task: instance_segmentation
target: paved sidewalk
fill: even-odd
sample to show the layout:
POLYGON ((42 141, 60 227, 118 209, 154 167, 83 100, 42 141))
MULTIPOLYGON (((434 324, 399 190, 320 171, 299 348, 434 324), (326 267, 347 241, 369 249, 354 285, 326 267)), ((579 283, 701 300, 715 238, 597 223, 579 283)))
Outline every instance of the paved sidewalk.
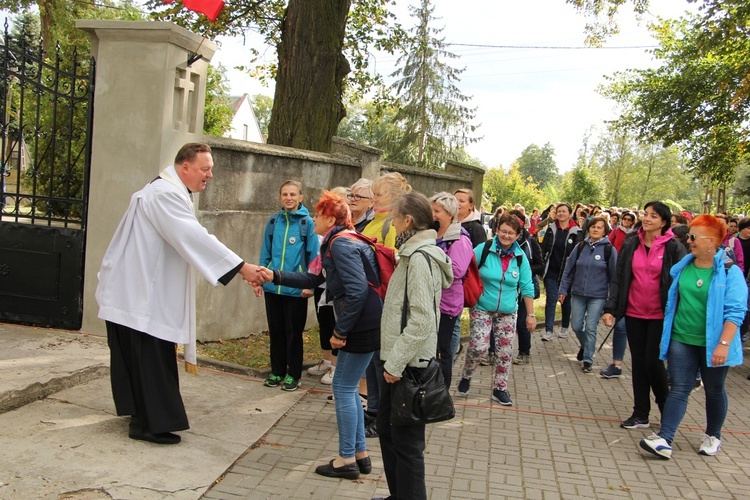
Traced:
MULTIPOLYGON (((337 442, 334 407, 325 401, 330 388, 305 375, 301 389, 291 393, 263 387, 261 378, 202 369, 199 378, 181 373, 182 390, 191 425, 180 445, 167 447, 127 439, 127 419, 115 416, 108 379, 108 351, 104 339, 68 332, 0 324, 0 499, 32 498, 83 499, 135 498, 140 499, 319 499, 388 496, 377 439, 368 439, 374 472, 356 481, 330 479, 314 475, 314 468, 336 456, 337 442)), ((724 430, 722 452, 714 458, 697 455, 704 419, 704 397, 701 390, 693 393, 685 420, 675 440, 673 460, 666 462, 638 450, 637 442, 650 431, 619 429, 619 422, 631 413, 630 371, 626 368, 623 379, 602 380, 597 372, 609 362, 611 351, 606 347, 596 361, 595 374, 583 374, 575 360, 578 344, 573 338, 544 343, 534 335, 531 364, 512 367, 510 391, 515 405, 509 409, 490 402, 492 369, 482 366, 475 376, 469 397, 456 397, 457 417, 449 422, 428 426, 427 479, 430 499, 567 498, 747 498, 750 487, 750 381, 746 380, 749 364, 730 370, 727 385, 731 405, 724 430)), ((454 373, 454 384, 463 359, 460 355, 454 373)))
MULTIPOLYGON (((731 370, 727 382, 730 407, 722 438, 724 447, 716 458, 698 455, 704 422, 705 398, 702 390, 693 393, 686 416, 674 442, 674 458, 667 462, 640 451, 638 441, 652 431, 619 429, 619 422, 630 415, 632 404, 628 358, 622 379, 601 379, 597 373, 611 361, 611 346, 606 346, 596 360, 594 374, 583 374, 575 357, 579 347, 574 337, 542 343, 537 332, 533 339, 532 364, 512 366, 510 391, 515 405, 510 409, 490 402, 492 373, 490 367, 479 368, 468 397, 456 397, 457 418, 449 422, 428 426, 426 457, 428 493, 429 499, 566 498, 747 498, 750 487, 750 383, 746 366, 731 370)), ((346 498, 367 499, 388 494, 377 439, 367 440, 373 463, 373 473, 356 481, 331 479, 315 475, 314 468, 336 456, 337 440, 334 407, 326 402, 329 389, 306 375, 302 382, 308 393, 204 495, 209 499, 280 499, 284 498, 313 499, 346 498)), ((461 354, 454 369, 454 387, 464 358, 461 354)), ((658 430, 658 411, 653 405, 652 427, 658 430)))

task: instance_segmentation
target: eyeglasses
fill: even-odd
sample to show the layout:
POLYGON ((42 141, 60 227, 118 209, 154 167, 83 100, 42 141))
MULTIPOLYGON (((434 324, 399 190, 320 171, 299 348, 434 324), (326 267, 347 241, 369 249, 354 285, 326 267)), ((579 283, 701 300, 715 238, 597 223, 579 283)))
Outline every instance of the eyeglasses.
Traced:
POLYGON ((362 196, 354 194, 347 194, 347 199, 351 201, 359 201, 365 199, 371 199, 370 197, 362 196))
POLYGON ((517 235, 517 233, 512 231, 498 231, 497 233, 500 235, 512 237, 516 237, 517 235))
POLYGON ((696 236, 695 234, 689 233, 688 235, 687 233, 687 238, 692 242, 693 242, 697 239, 716 238, 713 236, 696 236))

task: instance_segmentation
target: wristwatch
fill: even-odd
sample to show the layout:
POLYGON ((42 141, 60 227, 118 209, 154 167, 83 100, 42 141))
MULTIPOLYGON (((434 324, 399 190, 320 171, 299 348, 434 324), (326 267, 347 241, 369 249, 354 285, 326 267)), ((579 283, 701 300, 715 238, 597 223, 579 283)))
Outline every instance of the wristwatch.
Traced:
POLYGON ((729 346, 730 344, 729 342, 722 340, 721 341, 720 339, 719 344, 726 346, 729 346))
POLYGON ((529 317, 536 317, 534 313, 530 313, 526 315, 529 317))

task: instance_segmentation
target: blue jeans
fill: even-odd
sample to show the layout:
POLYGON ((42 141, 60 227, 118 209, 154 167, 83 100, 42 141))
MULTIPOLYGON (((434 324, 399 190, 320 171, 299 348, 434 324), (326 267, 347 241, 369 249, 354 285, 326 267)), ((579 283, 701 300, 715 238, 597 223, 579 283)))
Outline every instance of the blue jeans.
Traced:
MULTIPOLYGON (((552 278, 544 278, 544 284, 546 293, 545 316, 545 331, 553 332, 557 301, 558 303, 559 287, 557 277, 552 278)), ((563 303, 561 307, 562 314, 561 325, 564 329, 570 325, 571 307, 570 295, 568 295, 563 303)))
POLYGON ((364 416, 358 391, 359 383, 374 353, 352 353, 339 350, 335 374, 332 382, 339 437, 339 455, 344 458, 351 458, 355 456, 355 452, 366 452, 366 446, 364 424, 364 416))
POLYGON ((613 360, 618 361, 623 361, 624 356, 627 345, 627 336, 624 316, 615 325, 612 336, 613 340, 613 360))
POLYGON ((457 317, 452 336, 450 350, 451 348, 452 358, 451 363, 455 362, 456 353, 458 349, 458 346, 460 342, 461 328, 461 313, 457 317))
POLYGON ((671 388, 666 400, 661 420, 661 427, 659 435, 668 441, 672 441, 679 425, 685 414, 689 397, 693 389, 697 372, 700 371, 704 386, 706 401, 706 434, 720 439, 722 427, 727 414, 728 404, 725 383, 728 367, 708 367, 706 361, 706 347, 689 345, 673 340, 669 344, 668 359, 668 369, 671 381, 671 388))
POLYGON ((571 300, 571 316, 572 328, 578 339, 583 350, 583 361, 592 364, 596 348, 597 332, 597 327, 602 314, 605 298, 590 298, 577 295, 572 295, 571 300))

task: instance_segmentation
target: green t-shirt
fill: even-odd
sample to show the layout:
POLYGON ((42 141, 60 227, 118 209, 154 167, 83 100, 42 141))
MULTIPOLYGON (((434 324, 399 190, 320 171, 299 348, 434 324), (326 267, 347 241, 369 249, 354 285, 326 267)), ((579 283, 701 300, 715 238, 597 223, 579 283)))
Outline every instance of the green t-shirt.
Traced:
POLYGON ((713 268, 699 268, 691 263, 683 269, 678 282, 679 301, 673 323, 672 332, 672 339, 688 345, 701 346, 706 346, 706 326, 707 298, 713 272, 713 268))

